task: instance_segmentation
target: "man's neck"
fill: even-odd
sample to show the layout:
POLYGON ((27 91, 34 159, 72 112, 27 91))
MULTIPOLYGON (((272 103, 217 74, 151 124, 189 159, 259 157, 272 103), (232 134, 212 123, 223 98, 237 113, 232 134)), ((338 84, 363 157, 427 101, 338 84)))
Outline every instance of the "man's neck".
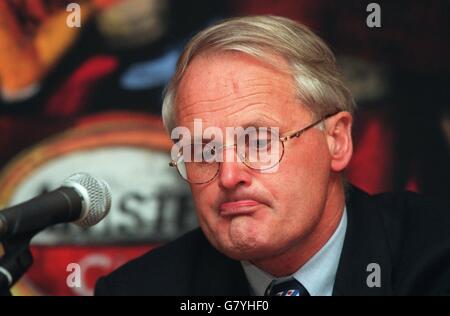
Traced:
POLYGON ((266 272, 276 277, 282 277, 290 275, 294 273, 298 270, 326 244, 336 230, 342 217, 345 203, 345 196, 342 182, 338 181, 331 185, 328 191, 327 198, 321 218, 318 223, 308 236, 286 251, 279 255, 265 259, 251 261, 251 263, 266 272))

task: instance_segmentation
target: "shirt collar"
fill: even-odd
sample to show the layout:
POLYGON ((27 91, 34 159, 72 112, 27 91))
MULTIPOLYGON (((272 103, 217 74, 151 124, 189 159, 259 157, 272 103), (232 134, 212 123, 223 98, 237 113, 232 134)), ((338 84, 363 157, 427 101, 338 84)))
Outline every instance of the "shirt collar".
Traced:
MULTIPOLYGON (((312 296, 330 296, 332 293, 336 274, 343 245, 344 241, 347 224, 347 214, 345 206, 339 225, 331 237, 323 247, 298 270, 291 275, 284 278, 277 278, 280 280, 291 277, 293 277, 303 285, 312 296)), ((241 261, 242 265, 251 288, 252 294, 259 296, 263 296, 266 289, 273 279, 278 279, 247 261, 241 261)))

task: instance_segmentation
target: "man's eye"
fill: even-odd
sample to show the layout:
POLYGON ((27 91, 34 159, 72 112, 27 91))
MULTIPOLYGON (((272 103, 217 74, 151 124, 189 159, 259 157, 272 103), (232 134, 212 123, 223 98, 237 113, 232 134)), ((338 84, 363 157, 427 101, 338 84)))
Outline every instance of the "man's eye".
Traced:
POLYGON ((270 144, 270 140, 263 138, 265 139, 260 138, 262 139, 257 139, 251 142, 251 146, 254 148, 259 149, 257 150, 266 149, 270 144))

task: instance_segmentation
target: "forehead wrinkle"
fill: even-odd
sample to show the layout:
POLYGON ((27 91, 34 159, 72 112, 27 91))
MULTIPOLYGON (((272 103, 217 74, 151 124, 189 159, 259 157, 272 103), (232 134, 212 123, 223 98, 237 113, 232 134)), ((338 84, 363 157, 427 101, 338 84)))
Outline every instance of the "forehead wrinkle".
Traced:
MULTIPOLYGON (((199 118, 200 115, 209 114, 215 114, 215 112, 220 111, 217 109, 212 109, 208 110, 203 110, 185 115, 183 117, 180 121, 194 121, 194 119, 199 118)), ((234 116, 232 115, 237 114, 239 114, 239 116, 242 116, 242 108, 237 108, 237 109, 230 112, 226 113, 226 115, 221 115, 221 118, 234 116)), ((246 107, 248 110, 248 107, 252 107, 261 105, 261 103, 256 103, 252 104, 248 104, 246 107)), ((207 120, 205 121, 209 121, 211 120, 207 120)))
POLYGON ((281 127, 285 122, 273 116, 266 115, 265 113, 254 113, 257 115, 256 118, 243 119, 243 122, 238 125, 241 127, 245 127, 243 128, 250 127, 281 127))
MULTIPOLYGON (((272 117, 268 115, 266 115, 264 109, 266 108, 271 109, 275 106, 264 102, 253 102, 245 105, 246 114, 251 114, 251 117, 260 117, 258 116, 272 117)), ((244 118, 246 117, 242 115, 242 108, 237 108, 229 112, 227 116, 231 117, 237 115, 238 117, 242 117, 244 118)), ((273 116, 273 113, 269 113, 273 116)))
MULTIPOLYGON (((256 109, 248 112, 253 112, 251 116, 242 116, 241 111, 238 110, 227 116, 228 120, 228 123, 218 125, 225 125, 222 127, 242 127, 244 128, 252 126, 255 127, 276 127, 280 128, 284 127, 287 123, 283 118, 272 116, 274 115, 269 115, 260 110, 256 109)), ((205 128, 209 126, 217 126, 217 121, 213 120, 203 120, 203 127, 205 128)), ((189 123, 194 123, 194 119, 190 120, 185 118, 189 123)), ((256 103, 253 105, 261 105, 256 103)))
POLYGON ((269 87, 271 91, 272 90, 279 88, 285 88, 285 84, 286 84, 291 88, 295 89, 296 87, 291 77, 288 77, 288 78, 274 74, 276 76, 280 79, 275 82, 275 84, 273 81, 273 77, 271 78, 262 78, 261 76, 253 78, 248 78, 240 80, 241 82, 250 83, 251 83, 252 87, 269 87))
MULTIPOLYGON (((234 93, 230 92, 229 94, 215 98, 211 98, 203 100, 194 101, 186 104, 183 104, 183 110, 188 109, 194 106, 199 105, 211 103, 218 102, 229 97, 234 93)), ((176 103, 179 104, 181 100, 176 100, 176 103)), ((226 108, 227 106, 225 105, 222 109, 226 108)), ((180 97, 176 98, 179 99, 179 98, 180 97)), ((180 99, 185 99, 183 98, 182 98, 180 99)))
MULTIPOLYGON (((217 91, 221 91, 223 92, 228 90, 228 93, 225 93, 217 97, 211 97, 201 100, 195 100, 184 105, 184 108, 189 108, 194 105, 211 102, 218 102, 229 97, 236 95, 236 100, 247 97, 256 96, 259 94, 275 94, 279 92, 285 95, 287 94, 286 84, 290 87, 294 87, 291 78, 280 77, 280 79, 274 82, 272 77, 270 78, 266 78, 260 74, 257 75, 253 78, 239 78, 239 73, 237 74, 233 74, 233 78, 226 78, 220 77, 223 84, 218 87, 218 84, 211 88, 204 90, 217 91), (263 91, 252 92, 252 90, 258 89, 260 88, 269 88, 263 91)), ((185 92, 177 95, 178 101, 195 98, 195 94, 191 93, 186 93, 186 90, 190 92, 193 88, 190 86, 189 79, 185 77, 184 84, 180 84, 180 91, 185 92)), ((192 82, 197 82, 193 78, 192 82)), ((292 95, 295 96, 295 91, 292 95)))
MULTIPOLYGON (((247 99, 262 96, 271 95, 265 91, 261 92, 258 91, 243 95, 229 98, 229 96, 222 98, 214 100, 216 101, 205 100, 197 101, 185 106, 179 107, 178 112, 188 112, 182 116, 187 117, 203 114, 213 114, 222 111, 227 112, 226 115, 232 114, 236 111, 240 111, 259 105, 268 105, 267 103, 259 101, 252 102, 243 104, 238 104, 245 102, 247 99), (197 105, 200 109, 196 111, 188 111, 191 109, 196 107, 197 105), (223 102, 224 106, 218 106, 223 102), (232 112, 226 111, 228 108, 232 112)), ((266 97, 262 97, 263 100, 267 99, 266 97)))

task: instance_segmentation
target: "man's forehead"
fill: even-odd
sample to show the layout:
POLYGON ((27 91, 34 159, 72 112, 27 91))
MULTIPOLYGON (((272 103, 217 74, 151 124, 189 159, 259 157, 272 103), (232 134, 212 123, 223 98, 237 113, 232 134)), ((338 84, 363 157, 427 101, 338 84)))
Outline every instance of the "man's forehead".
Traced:
POLYGON ((181 100, 186 99, 189 101, 205 101, 217 99, 221 97, 225 98, 233 94, 246 93, 245 89, 252 89, 258 86, 268 91, 275 89, 283 83, 285 88, 294 87, 292 83, 292 79, 288 74, 278 71, 272 66, 246 54, 228 52, 230 53, 210 54, 203 56, 196 57, 188 67, 180 83, 178 91, 178 96, 181 100))
POLYGON ((246 93, 246 89, 253 89, 257 85, 264 89, 270 90, 277 87, 274 84, 274 77, 281 75, 272 69, 266 67, 252 57, 241 54, 233 58, 229 55, 210 57, 198 57, 194 59, 187 69, 180 83, 178 95, 181 100, 194 101, 213 100, 226 97, 235 94, 246 93))
MULTIPOLYGON (((273 117, 275 112, 283 111, 279 105, 296 101, 295 90, 292 79, 289 75, 277 71, 253 57, 242 54, 232 54, 196 57, 188 68, 180 84, 177 96, 177 121, 192 121, 195 117, 210 121, 221 120, 226 117, 232 120, 243 119, 255 121, 255 117, 262 117, 252 125, 258 124, 266 116, 273 117), (247 115, 254 118, 246 118, 247 115)), ((252 122, 241 122, 241 126, 252 122)))

